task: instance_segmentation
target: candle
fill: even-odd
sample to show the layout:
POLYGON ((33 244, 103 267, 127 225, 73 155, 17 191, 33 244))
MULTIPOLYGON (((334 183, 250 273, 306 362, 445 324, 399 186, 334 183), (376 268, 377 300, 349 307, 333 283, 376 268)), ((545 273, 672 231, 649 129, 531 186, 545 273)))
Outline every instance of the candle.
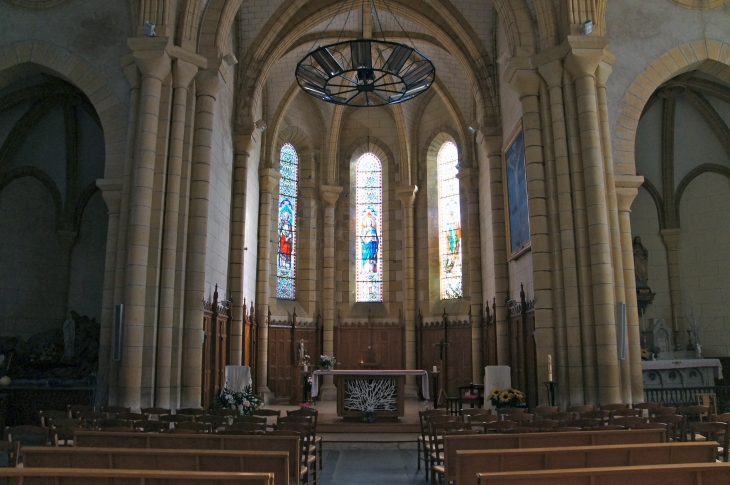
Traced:
POLYGON ((437 373, 437 366, 433 366, 433 373, 437 373))
POLYGON ((307 373, 308 371, 308 365, 305 364, 304 367, 304 373, 307 373))
POLYGON ((548 356, 548 381, 551 382, 553 381, 553 377, 552 360, 550 353, 548 356))

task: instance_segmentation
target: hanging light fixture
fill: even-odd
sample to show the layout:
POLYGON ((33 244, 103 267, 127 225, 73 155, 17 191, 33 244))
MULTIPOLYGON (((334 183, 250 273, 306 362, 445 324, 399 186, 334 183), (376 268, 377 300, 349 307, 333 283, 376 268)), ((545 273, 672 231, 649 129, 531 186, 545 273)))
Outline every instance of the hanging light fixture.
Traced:
MULTIPOLYGON (((305 92, 321 100, 335 104, 358 107, 374 107, 400 103, 411 99, 428 90, 434 82, 436 72, 433 63, 415 48, 402 43, 388 42, 382 34, 383 41, 367 38, 338 42, 311 50, 297 65, 295 74, 299 85, 305 92)), ((378 14, 371 0, 369 0, 373 18, 380 22, 378 14)), ((396 17, 394 17, 405 37, 410 39, 396 17)))

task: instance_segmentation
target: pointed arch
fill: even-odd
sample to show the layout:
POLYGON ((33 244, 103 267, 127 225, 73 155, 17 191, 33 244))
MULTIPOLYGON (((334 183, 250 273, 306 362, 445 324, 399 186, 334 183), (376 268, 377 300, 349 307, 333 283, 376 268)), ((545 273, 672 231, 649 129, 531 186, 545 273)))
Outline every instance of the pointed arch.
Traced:
POLYGON ((356 177, 356 273, 356 302, 383 302, 383 234, 382 230, 383 194, 383 166, 379 158, 372 152, 363 153, 357 160, 355 169, 356 177))

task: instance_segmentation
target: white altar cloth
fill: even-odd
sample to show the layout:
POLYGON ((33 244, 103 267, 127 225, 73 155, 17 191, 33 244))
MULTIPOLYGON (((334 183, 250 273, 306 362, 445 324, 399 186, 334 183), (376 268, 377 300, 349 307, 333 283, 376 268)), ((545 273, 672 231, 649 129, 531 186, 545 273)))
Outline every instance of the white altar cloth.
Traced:
POLYGON ((723 378, 722 371, 722 365, 719 359, 680 359, 678 360, 668 360, 642 361, 642 370, 662 370, 675 369, 698 368, 710 367, 714 369, 715 376, 718 380, 723 378))
POLYGON ((496 409, 488 398, 493 388, 498 387, 503 390, 511 388, 511 371, 509 366, 485 366, 484 393, 484 409, 491 409, 496 413, 496 409))
POLYGON ((246 387, 252 385, 251 371, 249 366, 241 366, 229 365, 225 367, 225 388, 234 392, 240 392, 246 387))
POLYGON ((318 380, 316 377, 320 375, 347 376, 360 376, 365 377, 369 376, 380 377, 396 377, 412 375, 422 377, 421 382, 423 398, 427 400, 430 399, 429 382, 428 372, 421 370, 332 370, 326 371, 322 370, 318 370, 313 373, 311 396, 315 398, 318 394, 318 380))

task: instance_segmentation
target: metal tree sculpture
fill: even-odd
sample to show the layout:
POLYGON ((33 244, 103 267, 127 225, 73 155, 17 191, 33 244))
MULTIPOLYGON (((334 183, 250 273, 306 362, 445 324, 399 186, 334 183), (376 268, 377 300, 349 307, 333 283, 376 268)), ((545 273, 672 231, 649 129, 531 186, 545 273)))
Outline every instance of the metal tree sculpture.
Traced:
POLYGON ((358 379, 346 381, 344 407, 348 410, 367 412, 386 411, 395 411, 397 408, 397 385, 395 379, 376 379, 370 380, 358 379))

